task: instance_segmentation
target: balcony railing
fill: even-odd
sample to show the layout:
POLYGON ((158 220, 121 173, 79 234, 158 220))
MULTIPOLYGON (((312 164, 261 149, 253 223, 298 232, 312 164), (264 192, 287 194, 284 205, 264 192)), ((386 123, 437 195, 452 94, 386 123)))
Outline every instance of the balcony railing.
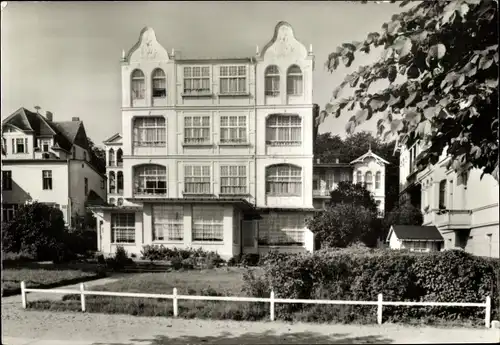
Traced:
POLYGON ((319 190, 313 190, 313 196, 330 196, 330 193, 331 191, 327 189, 321 189, 319 190))
POLYGON ((470 226, 471 222, 471 214, 469 210, 438 210, 436 209, 432 211, 434 215, 434 225, 441 227, 466 227, 470 226))

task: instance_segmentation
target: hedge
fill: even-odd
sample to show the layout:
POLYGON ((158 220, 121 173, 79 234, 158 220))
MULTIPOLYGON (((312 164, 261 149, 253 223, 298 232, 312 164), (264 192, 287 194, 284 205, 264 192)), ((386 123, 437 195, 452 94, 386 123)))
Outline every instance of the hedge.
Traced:
MULTIPOLYGON (((334 251, 319 251, 312 254, 286 254, 271 252, 262 258, 265 276, 269 289, 273 288, 277 298, 326 299, 375 301, 380 292, 386 301, 485 302, 487 295, 492 297, 492 320, 498 319, 499 296, 498 295, 500 260, 477 257, 458 250, 430 253, 413 253, 379 249, 367 251, 338 250, 334 251)), ((277 317, 287 320, 302 319, 321 321, 352 321, 364 315, 375 320, 376 314, 376 306, 316 306, 297 304, 277 304, 276 309, 277 317)), ((429 320, 469 320, 477 323, 484 321, 484 308, 460 307, 384 307, 384 321, 406 321, 410 319, 429 320)))

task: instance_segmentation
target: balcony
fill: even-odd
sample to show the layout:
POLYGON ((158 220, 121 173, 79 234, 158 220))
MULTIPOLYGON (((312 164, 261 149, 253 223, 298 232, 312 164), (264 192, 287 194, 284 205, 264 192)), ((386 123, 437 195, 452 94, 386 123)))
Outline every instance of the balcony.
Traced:
POLYGON ((313 190, 313 197, 330 197, 331 190, 325 189, 321 189, 317 190, 313 190))
POLYGON ((471 223, 471 214, 469 210, 439 210, 435 209, 432 210, 433 216, 433 223, 441 229, 457 229, 466 228, 470 227, 471 223))

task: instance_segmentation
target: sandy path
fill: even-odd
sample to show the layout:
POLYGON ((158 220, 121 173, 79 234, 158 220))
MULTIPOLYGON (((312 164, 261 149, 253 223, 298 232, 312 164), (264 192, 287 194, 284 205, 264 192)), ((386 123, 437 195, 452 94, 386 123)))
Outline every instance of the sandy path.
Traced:
MULTIPOLYGON (((247 322, 139 317, 124 315, 113 315, 22 310, 19 296, 2 298, 2 326, 3 344, 10 345, 57 345, 61 344, 84 345, 139 345, 186 344, 204 343, 213 344, 253 344, 276 343, 280 344, 349 343, 454 343, 475 342, 492 343, 500 341, 500 330, 496 329, 439 328, 406 326, 391 324, 362 326, 358 325, 337 325, 272 322, 247 322)), ((106 278, 92 282, 92 286, 100 285, 116 278, 106 278)), ((40 294, 31 294, 30 300, 41 298, 40 294)), ((76 289, 77 285, 64 288, 76 289)), ((51 295, 56 299, 62 295, 51 295)))

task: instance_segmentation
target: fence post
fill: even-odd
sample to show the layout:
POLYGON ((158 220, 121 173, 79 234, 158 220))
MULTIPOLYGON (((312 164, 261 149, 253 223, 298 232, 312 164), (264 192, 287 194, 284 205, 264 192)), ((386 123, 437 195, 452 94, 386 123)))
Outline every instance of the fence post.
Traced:
POLYGON ((383 297, 382 293, 380 293, 378 294, 377 315, 377 322, 380 326, 382 324, 382 320, 383 304, 383 297))
POLYGON ((178 303, 177 294, 177 290, 175 287, 173 290, 173 316, 176 317, 178 316, 178 303))
POLYGON ((85 312, 86 310, 85 291, 85 288, 84 283, 80 283, 81 301, 81 306, 82 312, 85 312))
POLYGON ((273 321, 275 320, 275 313, 274 308, 275 310, 274 299, 274 291, 271 291, 270 296, 270 320, 273 321))
POLYGON ((24 281, 21 281, 21 292, 22 302, 22 306, 25 310, 27 307, 27 299, 26 290, 26 286, 24 281))
POLYGON ((486 297, 485 316, 485 326, 486 328, 490 328, 491 326, 491 297, 489 296, 486 297))

